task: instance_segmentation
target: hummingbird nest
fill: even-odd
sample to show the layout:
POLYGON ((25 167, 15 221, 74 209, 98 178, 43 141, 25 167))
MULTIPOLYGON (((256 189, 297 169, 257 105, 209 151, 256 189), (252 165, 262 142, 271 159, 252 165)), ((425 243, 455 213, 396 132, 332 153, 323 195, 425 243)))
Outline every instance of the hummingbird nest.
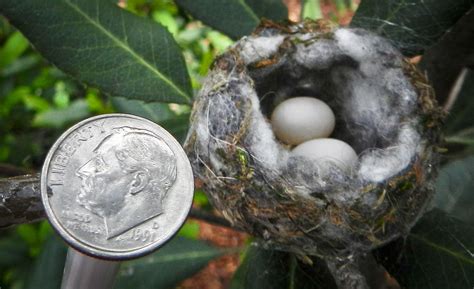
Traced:
POLYGON ((252 35, 242 38, 225 53, 216 59, 194 104, 190 129, 185 146, 196 177, 202 180, 205 190, 215 207, 234 225, 259 238, 267 247, 289 251, 300 254, 324 257, 346 256, 354 252, 365 252, 407 233, 426 208, 433 192, 432 183, 438 160, 436 152, 442 115, 435 101, 433 91, 423 76, 386 40, 363 29, 337 28, 324 22, 307 21, 299 24, 282 25, 267 21, 262 23, 252 35), (274 107, 290 96, 313 96, 326 102, 336 114, 336 126, 332 137, 349 143, 358 154, 358 164, 348 173, 335 166, 329 168, 330 173, 320 174, 318 161, 290 155, 290 147, 275 139, 269 119, 274 107))

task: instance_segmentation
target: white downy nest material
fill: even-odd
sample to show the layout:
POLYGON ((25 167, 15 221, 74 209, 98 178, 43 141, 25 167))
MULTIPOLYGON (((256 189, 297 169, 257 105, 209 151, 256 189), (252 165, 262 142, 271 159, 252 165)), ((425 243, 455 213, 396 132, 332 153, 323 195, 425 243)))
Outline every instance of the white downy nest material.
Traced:
POLYGON ((269 23, 259 28, 253 35, 243 38, 216 60, 193 107, 192 124, 185 147, 188 152, 195 174, 202 182, 214 205, 235 225, 259 237, 267 246, 304 254, 323 256, 338 256, 357 251, 366 251, 407 233, 424 209, 431 196, 431 180, 436 164, 434 149, 438 133, 439 115, 431 90, 422 77, 387 40, 361 29, 333 28, 319 22, 308 22, 298 25, 283 26, 269 23), (326 102, 336 114, 336 127, 332 137, 349 143, 359 155, 359 162, 349 174, 335 167, 330 168, 330 174, 319 175, 319 163, 302 157, 290 157, 290 149, 275 138, 269 120, 273 107, 290 96, 314 96, 326 102))

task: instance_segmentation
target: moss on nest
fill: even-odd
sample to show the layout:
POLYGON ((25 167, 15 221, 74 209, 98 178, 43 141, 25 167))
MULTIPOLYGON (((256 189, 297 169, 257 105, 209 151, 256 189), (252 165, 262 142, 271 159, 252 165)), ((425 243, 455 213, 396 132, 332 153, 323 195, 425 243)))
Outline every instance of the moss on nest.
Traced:
POLYGON ((284 25, 266 21, 251 35, 242 39, 216 60, 194 104, 191 121, 192 125, 185 145, 196 176, 201 179, 212 202, 232 224, 260 238, 263 244, 269 247, 298 253, 324 257, 345 256, 354 252, 365 252, 407 233, 424 210, 432 195, 432 181, 438 163, 436 151, 442 115, 434 99, 433 91, 424 77, 385 40, 364 30, 339 28, 322 21, 307 21, 303 23, 284 25), (359 166, 349 174, 332 167, 330 177, 321 178, 317 173, 318 165, 308 159, 290 157, 289 147, 278 142, 274 137, 267 116, 276 105, 290 95, 307 95, 321 98, 333 108, 337 115, 336 136, 351 144, 359 154, 359 166), (362 46, 351 49, 345 41, 362 41, 362 46))

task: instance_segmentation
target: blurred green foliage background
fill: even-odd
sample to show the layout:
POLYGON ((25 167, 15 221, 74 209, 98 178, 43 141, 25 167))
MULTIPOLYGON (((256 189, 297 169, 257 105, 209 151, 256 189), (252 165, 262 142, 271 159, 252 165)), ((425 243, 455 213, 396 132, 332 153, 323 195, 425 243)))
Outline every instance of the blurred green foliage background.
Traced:
MULTIPOLYGON (((0 16, 0 178, 38 172, 50 147, 61 133, 74 123, 94 115, 113 112, 122 112, 143 116, 161 125, 183 143, 188 127, 191 106, 187 105, 160 102, 146 103, 105 94, 70 77, 49 63, 35 51, 24 36, 0 16)), ((474 243, 473 210, 474 170, 472 154, 474 150, 474 127, 472 115, 473 73, 469 70, 457 101, 446 121, 446 140, 443 161, 446 165, 442 168, 436 184, 438 192, 434 199, 434 205, 458 219, 439 219, 436 213, 429 216, 402 243, 411 249, 403 256, 409 261, 407 267, 394 269, 397 278, 407 284, 428 284, 433 288, 444 288, 474 274, 474 263, 464 255, 474 243), (443 277, 444 269, 438 266, 426 274, 424 270, 432 264, 435 257, 442 262, 454 262, 461 267, 452 268, 445 281, 438 279, 443 277), (449 230, 434 225, 445 221, 449 230), (414 236, 426 238, 424 242, 416 242, 414 236), (465 221, 463 225, 457 224, 459 220, 465 221)), ((214 247, 199 240, 200 224, 192 220, 187 222, 175 239, 157 253, 135 261, 124 263, 120 272, 117 288, 175 288, 182 280, 195 274, 211 260, 226 253, 240 253, 243 261, 230 288, 266 288, 271 284, 284 288, 333 288, 319 279, 314 270, 298 263, 293 255, 251 247, 225 249, 214 247)), ((33 288, 59 288, 67 246, 55 235, 47 222, 43 221, 0 230, 0 288, 26 289, 33 288)), ((427 49, 457 21, 457 13, 461 13, 473 0, 455 0, 456 6, 441 0, 409 0, 405 1, 385 0, 363 0, 355 18, 356 26, 375 29, 403 49, 405 44, 417 44, 415 51, 427 49), (450 20, 432 25, 435 16, 450 20)), ((179 45, 184 57, 195 95, 215 58, 234 42, 230 38, 196 20, 170 0, 119 0, 118 5, 134 14, 150 19, 165 26, 179 45)), ((301 13, 302 18, 326 18, 342 24, 349 24, 360 0, 303 0, 301 13)), ((396 243, 383 248, 382 262, 390 265, 400 261, 401 250, 396 243)), ((212 209, 203 191, 197 189, 194 201, 196 207, 208 212, 212 209)), ((224 21, 226 15, 210 15, 224 21)), ((219 23, 221 28, 226 28, 226 21, 219 23)), ((271 0, 261 0, 266 3, 276 3, 271 0)), ((258 0, 245 0, 256 4, 258 0)))
MULTIPOLYGON (((0 163, 6 163, 26 169, 37 170, 41 165, 45 154, 54 139, 69 125, 92 115, 125 110, 150 117, 144 105, 140 106, 136 101, 131 101, 134 105, 130 108, 129 101, 103 95, 96 89, 87 87, 64 74, 60 70, 49 64, 30 46, 28 41, 20 32, 15 30, 4 18, 0 19, 0 163)), ((141 16, 148 17, 164 25, 173 35, 182 49, 192 80, 193 89, 199 89, 201 80, 206 74, 215 56, 233 43, 228 37, 203 25, 198 21, 194 21, 176 6, 173 1, 159 0, 154 1, 140 0, 123 1, 124 8, 141 16)), ((182 114, 189 113, 189 107, 172 104, 160 105, 160 120, 170 119, 169 114, 182 114)), ((4 176, 9 173, 0 171, 4 176)))
MULTIPOLYGON (((68 76, 48 62, 38 54, 23 35, 8 23, 6 19, 0 16, 0 178, 39 171, 46 154, 57 137, 72 124, 93 115, 114 112, 127 112, 146 117, 155 121, 170 130, 181 142, 187 131, 190 107, 185 105, 156 103, 151 104, 101 94, 98 89, 86 86, 68 76)), ((34 273, 42 266, 48 266, 61 272, 64 258, 64 245, 53 235, 51 227, 46 221, 32 224, 26 224, 0 231, 0 288, 46 288, 47 284, 57 284, 58 280, 47 282, 40 277, 46 273, 34 273), (59 264, 54 263, 54 254, 60 254, 57 259, 59 264), (48 257, 41 258, 41 252, 48 257)), ((118 3, 124 8, 138 15, 152 19, 168 28, 182 49, 192 82, 193 89, 198 91, 202 79, 206 74, 214 58, 234 42, 231 39, 193 19, 177 7, 173 1, 161 0, 130 0, 118 3)), ((199 232, 198 223, 190 221, 184 226, 179 235, 187 238, 196 239, 199 232)), ((210 209, 204 192, 197 192, 195 202, 197 206, 210 209)), ((205 263, 199 264, 198 269, 205 265, 209 259, 204 259, 205 263)), ((188 247, 192 249, 196 244, 191 243, 188 247)), ((218 255, 219 251, 214 249, 213 253, 218 255)))

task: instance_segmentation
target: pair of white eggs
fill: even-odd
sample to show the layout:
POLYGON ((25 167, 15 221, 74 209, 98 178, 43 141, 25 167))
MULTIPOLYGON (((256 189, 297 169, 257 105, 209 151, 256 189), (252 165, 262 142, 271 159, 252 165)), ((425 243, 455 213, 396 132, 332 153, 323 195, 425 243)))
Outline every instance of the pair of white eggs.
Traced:
POLYGON ((292 145, 296 145, 291 154, 295 156, 301 156, 316 160, 320 165, 329 162, 337 166, 344 171, 348 171, 357 163, 358 159, 357 154, 351 146, 340 140, 329 138, 335 127, 335 115, 329 106, 321 100, 311 97, 294 97, 284 101, 277 106, 274 110, 271 117, 271 122, 275 135, 283 142, 292 145))

